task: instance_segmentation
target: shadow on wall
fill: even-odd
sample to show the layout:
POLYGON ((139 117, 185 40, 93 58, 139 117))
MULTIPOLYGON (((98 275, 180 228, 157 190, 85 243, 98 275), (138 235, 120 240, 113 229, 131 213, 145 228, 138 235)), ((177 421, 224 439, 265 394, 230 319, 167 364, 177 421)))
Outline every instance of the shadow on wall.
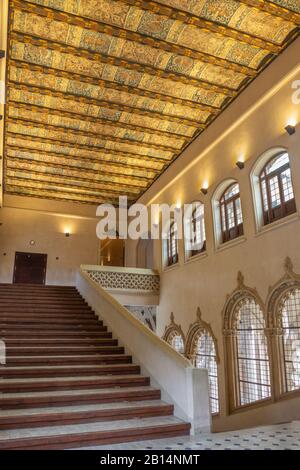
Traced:
POLYGON ((150 237, 152 236, 148 233, 148 238, 141 238, 138 243, 137 246, 137 257, 136 255, 137 263, 137 267, 140 268, 153 269, 153 241, 150 237))

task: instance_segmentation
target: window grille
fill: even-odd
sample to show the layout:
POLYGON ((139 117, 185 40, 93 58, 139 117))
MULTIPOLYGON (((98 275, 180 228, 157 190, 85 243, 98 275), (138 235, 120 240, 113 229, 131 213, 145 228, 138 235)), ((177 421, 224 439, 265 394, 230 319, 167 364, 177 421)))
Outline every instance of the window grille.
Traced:
POLYGON ((211 413, 218 413, 219 411, 218 377, 216 353, 214 341, 212 337, 209 332, 204 330, 200 330, 196 336, 194 342, 193 352, 192 354, 194 358, 194 363, 197 368, 203 368, 208 370, 209 388, 210 399, 211 413))
POLYGON ((263 313, 260 307, 253 299, 248 298, 241 300, 236 309, 236 349, 237 371, 237 376, 240 398, 240 405, 244 405, 265 399, 271 396, 270 374, 267 340, 264 329, 264 320, 263 313))
POLYGON ((283 332, 282 341, 284 361, 284 366, 286 390, 287 392, 295 390, 300 388, 300 289, 294 289, 288 292, 283 300, 282 315, 282 324, 283 332))

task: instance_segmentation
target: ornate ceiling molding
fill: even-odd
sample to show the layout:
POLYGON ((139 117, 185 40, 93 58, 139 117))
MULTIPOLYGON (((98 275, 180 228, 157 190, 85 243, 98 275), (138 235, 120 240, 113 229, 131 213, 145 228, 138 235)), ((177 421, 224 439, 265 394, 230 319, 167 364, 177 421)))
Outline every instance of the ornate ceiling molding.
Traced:
POLYGON ((124 191, 132 201, 137 200, 160 174, 170 165, 195 138, 199 136, 262 70, 299 35, 299 14, 290 2, 288 9, 284 0, 269 1, 253 0, 235 1, 233 6, 222 11, 213 9, 209 0, 202 0, 201 7, 193 1, 163 0, 117 0, 113 2, 98 0, 96 9, 93 0, 64 0, 9 0, 10 10, 7 62, 7 111, 5 116, 4 191, 28 196, 93 204, 105 201, 117 204, 114 194, 124 191))

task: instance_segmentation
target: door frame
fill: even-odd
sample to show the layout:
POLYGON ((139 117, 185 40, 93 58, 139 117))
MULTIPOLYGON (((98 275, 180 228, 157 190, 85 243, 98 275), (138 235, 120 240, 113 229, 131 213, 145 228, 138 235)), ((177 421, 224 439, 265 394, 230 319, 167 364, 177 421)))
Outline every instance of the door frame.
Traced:
POLYGON ((15 284, 19 284, 15 281, 16 275, 16 267, 17 255, 37 255, 41 257, 44 257, 45 261, 44 264, 44 269, 42 281, 41 283, 37 283, 37 285, 45 285, 46 283, 47 266, 48 258, 48 254, 43 253, 39 253, 25 252, 16 251, 15 254, 14 264, 13 273, 13 278, 12 283, 15 284))

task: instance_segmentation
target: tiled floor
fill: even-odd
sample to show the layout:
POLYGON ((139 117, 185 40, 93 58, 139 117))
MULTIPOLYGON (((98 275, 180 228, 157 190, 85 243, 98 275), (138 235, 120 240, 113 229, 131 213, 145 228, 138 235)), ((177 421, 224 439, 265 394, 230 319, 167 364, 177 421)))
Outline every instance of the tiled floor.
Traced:
POLYGON ((282 450, 286 449, 295 450, 300 450, 300 420, 295 422, 249 429, 230 432, 207 434, 202 433, 194 437, 173 438, 167 439, 113 445, 107 446, 89 447, 89 449, 102 450, 177 450, 181 449, 184 450, 247 450, 282 450))

